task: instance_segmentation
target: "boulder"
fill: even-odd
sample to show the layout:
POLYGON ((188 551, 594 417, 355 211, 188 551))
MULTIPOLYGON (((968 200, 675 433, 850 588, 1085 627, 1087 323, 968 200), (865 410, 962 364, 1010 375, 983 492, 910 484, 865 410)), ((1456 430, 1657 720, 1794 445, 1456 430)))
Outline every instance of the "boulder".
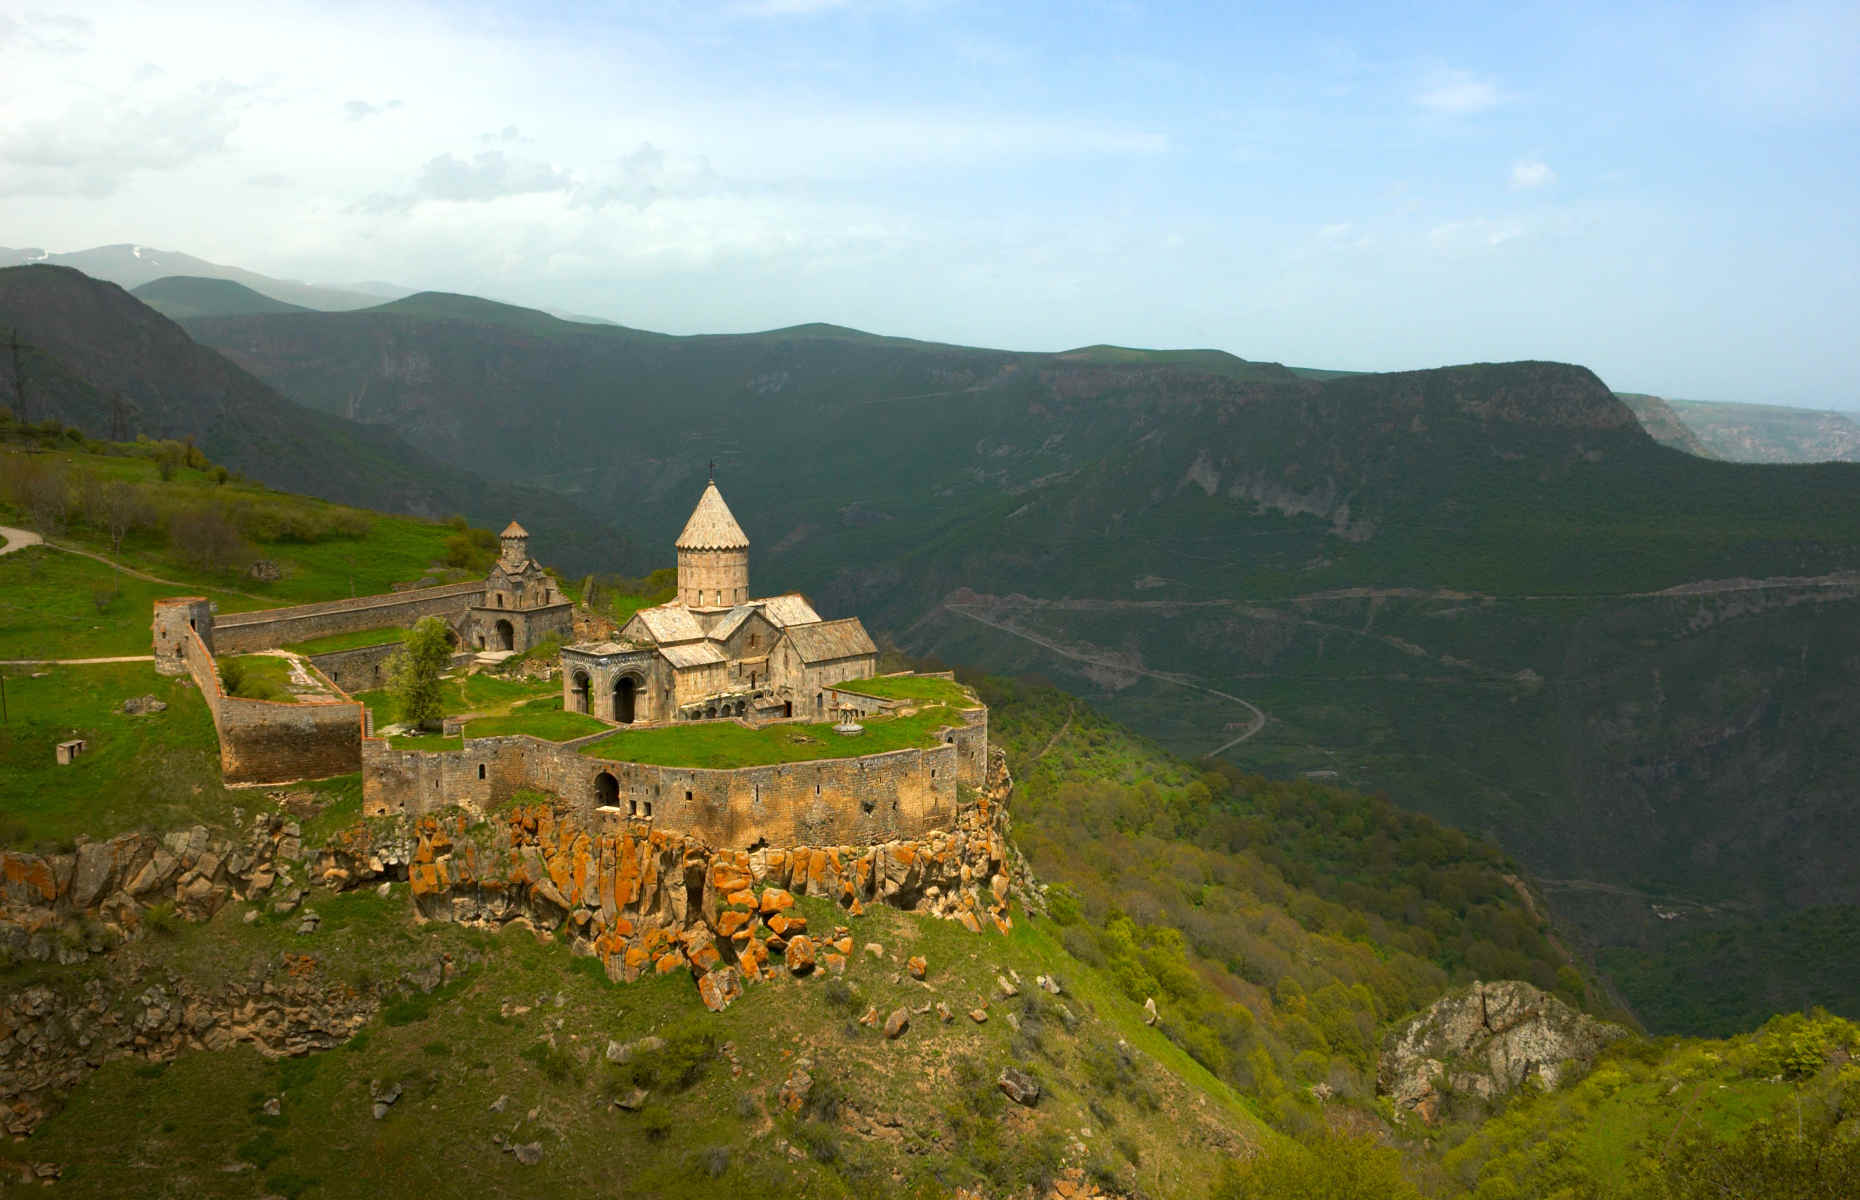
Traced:
POLYGON ((777 1090, 777 1102, 785 1110, 798 1113, 804 1108, 810 1095, 813 1084, 811 1076, 803 1066, 798 1063, 777 1090))
POLYGON ((789 970, 796 975, 803 975, 813 971, 816 961, 816 952, 812 940, 802 933, 787 940, 785 955, 789 970))
POLYGON ((893 1011, 887 1019, 884 1028, 885 1038, 894 1040, 901 1036, 908 1028, 910 1023, 910 1016, 906 1009, 900 1008, 893 1011))
POLYGON ((1624 1028, 1596 1020, 1522 981, 1474 982, 1448 995, 1389 1035, 1383 1046, 1378 1075, 1378 1092, 1392 1100, 1398 1111, 1414 1112, 1429 1124, 1438 1119, 1445 1092, 1476 1099, 1481 1106, 1529 1085, 1548 1091, 1588 1070, 1607 1043, 1628 1033, 1624 1028))
POLYGON ((925 978, 927 970, 927 960, 922 956, 912 956, 907 963, 907 967, 911 976, 915 979, 921 980, 925 978))
POLYGON ((742 979, 735 967, 726 965, 710 971, 702 976, 698 982, 700 996, 707 1009, 716 1013, 728 1008, 742 993, 742 979))
POLYGON ((996 1081, 998 1088, 1011 1100, 1024 1106, 1031 1107, 1036 1106, 1042 1092, 1039 1083, 1031 1076, 1015 1068, 1009 1067, 1003 1069, 996 1081))

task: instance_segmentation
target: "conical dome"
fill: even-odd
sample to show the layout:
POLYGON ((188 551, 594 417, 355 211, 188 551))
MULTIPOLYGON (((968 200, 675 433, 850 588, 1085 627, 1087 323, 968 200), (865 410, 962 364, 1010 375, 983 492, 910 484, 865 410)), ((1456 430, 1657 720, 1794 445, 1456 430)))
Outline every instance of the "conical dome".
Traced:
POLYGON ((747 550, 750 541, 737 522, 713 481, 708 484, 675 545, 677 550, 747 550))

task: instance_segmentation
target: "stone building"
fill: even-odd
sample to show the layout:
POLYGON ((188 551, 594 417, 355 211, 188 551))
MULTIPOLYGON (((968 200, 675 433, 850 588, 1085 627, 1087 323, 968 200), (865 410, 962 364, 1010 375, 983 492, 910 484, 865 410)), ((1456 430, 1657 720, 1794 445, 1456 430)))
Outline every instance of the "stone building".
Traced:
POLYGON ((573 624, 573 602, 558 590, 554 581, 528 553, 528 533, 513 520, 500 535, 502 553, 485 580, 483 597, 470 606, 459 630, 464 645, 479 650, 520 652, 552 636, 569 634, 573 624))
POLYGON ((565 646, 561 658, 565 709, 625 724, 740 717, 766 720, 799 717, 825 719, 829 686, 875 673, 877 649, 857 617, 826 622, 799 593, 751 599, 748 572, 750 542, 713 481, 708 483, 676 544, 678 581, 675 600, 634 614, 614 640, 565 646))

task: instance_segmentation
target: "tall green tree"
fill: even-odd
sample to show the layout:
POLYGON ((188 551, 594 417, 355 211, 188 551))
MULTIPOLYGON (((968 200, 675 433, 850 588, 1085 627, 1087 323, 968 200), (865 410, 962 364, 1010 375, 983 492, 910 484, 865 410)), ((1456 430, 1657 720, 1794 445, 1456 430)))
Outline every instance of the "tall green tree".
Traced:
POLYGON ((440 678, 449 664, 452 652, 450 632, 444 622, 435 617, 425 617, 414 626, 400 649, 389 663, 390 682, 389 689, 397 704, 401 722, 417 728, 431 729, 440 727, 443 713, 440 678))

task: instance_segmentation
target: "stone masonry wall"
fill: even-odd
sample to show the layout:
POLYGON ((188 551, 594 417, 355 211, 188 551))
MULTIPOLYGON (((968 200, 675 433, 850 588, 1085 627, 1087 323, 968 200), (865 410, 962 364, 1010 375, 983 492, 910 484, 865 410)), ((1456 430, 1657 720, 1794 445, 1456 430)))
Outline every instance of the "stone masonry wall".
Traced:
POLYGON ((216 615, 213 648, 220 653, 268 649, 321 637, 392 626, 407 626, 428 615, 457 618, 484 594, 484 582, 474 581, 394 593, 251 612, 216 615))
POLYGON ((507 805, 483 820, 456 809, 422 815, 392 826, 368 821, 337 836, 318 856, 312 877, 333 889, 366 885, 405 865, 418 911, 427 919, 493 926, 516 921, 551 932, 578 953, 596 955, 615 981, 688 969, 706 1006, 726 1008, 745 987, 782 969, 795 974, 843 970, 853 947, 848 930, 813 929, 792 910, 795 895, 824 896, 858 915, 868 901, 927 912, 959 922, 973 933, 1010 931, 1009 900, 1027 884, 1006 844, 1006 802, 1012 788, 1003 756, 995 753, 980 787, 966 795, 946 827, 914 837, 859 843, 785 843, 732 851, 601 808, 590 821, 570 802, 507 805))
POLYGON ((371 690, 387 686, 386 664, 401 648, 401 643, 395 642, 306 656, 311 664, 346 693, 371 690))
POLYGON ((674 831, 720 847, 874 842, 952 827, 960 785, 981 786, 988 771, 986 709, 963 714, 964 724, 945 731, 943 745, 857 757, 728 769, 666 767, 601 759, 579 753, 580 746, 605 734, 558 745, 525 736, 472 739, 460 751, 424 752, 397 749, 373 737, 362 742, 364 813, 373 816, 403 813, 413 817, 453 805, 481 813, 526 789, 556 794, 585 822, 639 820, 648 828, 674 831), (613 778, 613 804, 603 806, 602 775, 613 778))
POLYGON ((351 772, 360 758, 363 707, 359 702, 289 703, 229 697, 224 692, 214 660, 196 631, 189 630, 181 645, 188 670, 212 714, 219 741, 223 775, 227 783, 260 783, 324 777, 351 772))

